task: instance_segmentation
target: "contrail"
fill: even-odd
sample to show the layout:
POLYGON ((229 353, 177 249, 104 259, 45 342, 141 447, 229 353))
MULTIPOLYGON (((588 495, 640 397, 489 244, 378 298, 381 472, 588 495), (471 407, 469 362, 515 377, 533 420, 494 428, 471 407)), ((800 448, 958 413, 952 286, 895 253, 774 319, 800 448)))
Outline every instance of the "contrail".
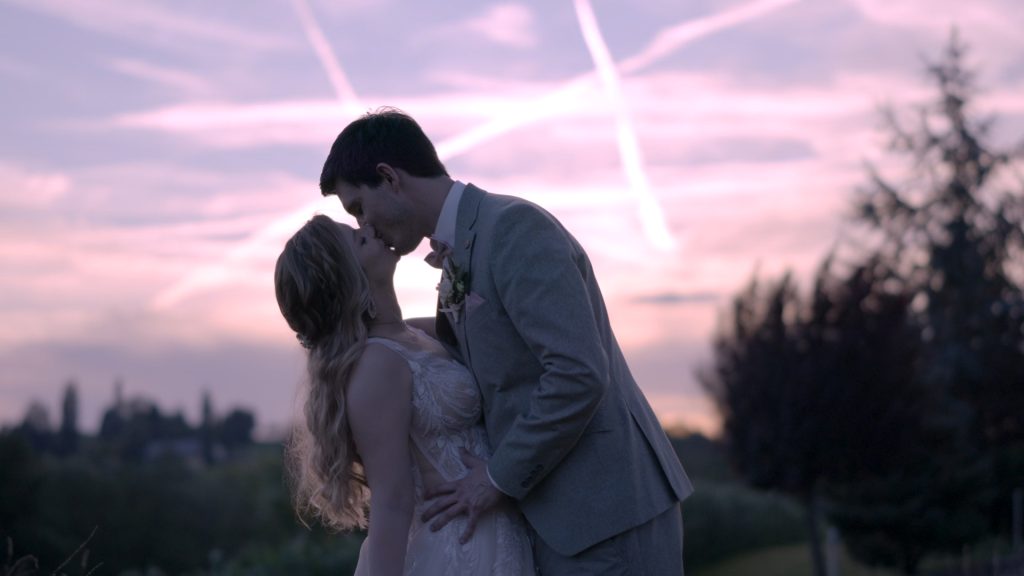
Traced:
MULTIPOLYGON (((161 291, 154 297, 153 306, 158 309, 163 309, 174 305, 195 292, 218 286, 230 281, 232 267, 269 247, 271 243, 278 245, 281 239, 296 231, 309 217, 311 213, 326 204, 326 199, 319 199, 276 219, 231 249, 218 264, 203 266, 161 291)), ((328 78, 340 103, 349 110, 359 108, 359 98, 316 20, 306 0, 293 0, 293 4, 303 29, 328 78)))
POLYGON ((482 124, 439 142, 436 147, 439 156, 443 161, 460 155, 473 149, 477 146, 525 125, 537 122, 546 118, 560 114, 578 105, 577 98, 592 87, 595 77, 593 73, 579 76, 565 83, 557 89, 546 94, 522 101, 511 110, 504 110, 502 114, 482 124))
POLYGON ((308 204, 301 209, 293 211, 283 217, 278 218, 228 251, 217 263, 204 265, 157 294, 152 302, 155 309, 165 309, 174 305, 196 292, 222 285, 230 281, 237 266, 255 257, 263 258, 282 248, 282 238, 287 238, 301 227, 316 210, 323 213, 341 209, 336 203, 324 198, 317 202, 308 204))
MULTIPOLYGON (((571 98, 589 88, 598 78, 594 72, 586 72, 568 80, 559 88, 547 94, 524 101, 516 114, 505 113, 483 124, 436 144, 441 160, 447 160, 515 129, 543 119, 560 111, 571 98)), ((681 23, 663 30, 642 52, 623 61, 617 68, 623 73, 639 72, 687 44, 713 34, 759 18, 777 10, 796 3, 801 0, 758 0, 722 13, 681 23)), ((324 66, 339 98, 344 101, 349 93, 355 99, 355 93, 313 17, 305 0, 294 0, 308 37, 324 66)), ((253 253, 253 248, 261 246, 270 238, 274 238, 278 243, 299 227, 315 211, 325 204, 322 199, 307 204, 275 220, 231 250, 231 254, 242 255, 253 253)), ((226 263, 219 266, 209 266, 185 278, 158 294, 153 302, 160 307, 172 306, 197 290, 222 284, 230 279, 228 274, 219 271, 226 263)))
POLYGON ((758 0, 715 15, 681 23, 666 29, 659 33, 651 43, 640 53, 620 63, 620 70, 624 73, 636 72, 649 66, 683 46, 693 41, 767 15, 780 9, 796 3, 801 0, 758 0))
POLYGON ((575 6, 581 30, 600 78, 615 110, 619 149, 624 169, 631 188, 639 203, 639 213, 642 226, 650 241, 662 251, 671 251, 675 246, 675 241, 667 225, 665 215, 657 199, 650 190, 649 181, 645 172, 640 148, 625 99, 622 93, 619 75, 606 43, 602 36, 597 20, 589 0, 575 0, 575 6))
POLYGON ((306 0, 292 0, 304 31, 315 53, 320 61, 337 96, 342 103, 351 106, 358 106, 358 97, 316 20, 306 0))

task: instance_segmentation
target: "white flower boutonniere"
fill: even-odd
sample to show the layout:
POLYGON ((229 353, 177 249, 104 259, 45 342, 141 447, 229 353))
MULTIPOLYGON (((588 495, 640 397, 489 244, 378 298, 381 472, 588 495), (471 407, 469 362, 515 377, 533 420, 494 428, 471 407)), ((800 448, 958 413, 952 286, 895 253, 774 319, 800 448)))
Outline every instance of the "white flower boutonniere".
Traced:
POLYGON ((459 323, 464 306, 467 292, 468 274, 455 265, 451 258, 445 258, 442 265, 442 277, 437 287, 441 306, 439 310, 449 314, 454 323, 459 323))

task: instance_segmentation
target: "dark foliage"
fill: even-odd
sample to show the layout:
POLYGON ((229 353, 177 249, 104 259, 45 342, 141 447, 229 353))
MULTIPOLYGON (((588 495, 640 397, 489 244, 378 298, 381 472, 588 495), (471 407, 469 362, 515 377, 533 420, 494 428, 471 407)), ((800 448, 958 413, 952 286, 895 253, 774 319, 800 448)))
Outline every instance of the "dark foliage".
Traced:
MULTIPOLYGON (((1006 525, 993 521, 993 502, 1004 510, 1011 489, 1022 482, 1020 458, 1024 408, 1024 312, 1021 288, 1024 209, 1020 193, 1005 192, 998 177, 1013 155, 989 150, 985 141, 992 123, 972 121, 966 106, 973 93, 970 74, 962 67, 963 50, 954 36, 943 61, 928 68, 939 89, 939 105, 920 109, 918 130, 905 131, 893 112, 888 113, 895 155, 911 158, 913 176, 900 188, 869 167, 871 183, 858 200, 858 215, 875 239, 839 265, 834 254, 820 267, 811 296, 801 297, 789 276, 763 288, 756 279, 736 299, 714 342, 715 361, 700 377, 723 417, 725 441, 736 470, 754 486, 790 493, 808 504, 812 549, 817 550, 816 504, 826 502, 824 512, 841 528, 851 553, 870 564, 885 564, 913 573, 929 553, 952 552, 1006 525)), ((824 571, 819 551, 814 551, 816 572, 824 571)))

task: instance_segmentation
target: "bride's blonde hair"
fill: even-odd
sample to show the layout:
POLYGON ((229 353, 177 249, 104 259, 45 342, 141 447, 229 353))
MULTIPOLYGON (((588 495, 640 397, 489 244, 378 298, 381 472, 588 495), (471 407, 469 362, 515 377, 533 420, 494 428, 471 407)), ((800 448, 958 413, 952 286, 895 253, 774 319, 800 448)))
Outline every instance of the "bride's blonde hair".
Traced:
POLYGON ((301 519, 311 516, 330 528, 344 530, 365 527, 369 493, 362 466, 355 448, 346 413, 346 387, 353 366, 365 346, 367 335, 367 321, 372 309, 369 285, 356 257, 348 232, 327 216, 317 215, 304 225, 286 244, 276 263, 275 290, 280 311, 308 352, 308 380, 305 389, 304 419, 296 424, 287 443, 286 455, 294 505, 301 519))

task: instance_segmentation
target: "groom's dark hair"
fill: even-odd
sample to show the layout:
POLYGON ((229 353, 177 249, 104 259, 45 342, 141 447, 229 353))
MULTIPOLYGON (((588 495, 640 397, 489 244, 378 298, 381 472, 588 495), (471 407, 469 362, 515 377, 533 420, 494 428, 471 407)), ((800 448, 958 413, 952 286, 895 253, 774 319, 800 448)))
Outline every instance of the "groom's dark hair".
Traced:
POLYGON ((325 196, 332 194, 339 180, 355 186, 367 185, 376 186, 382 181, 382 175, 375 169, 378 163, 384 162, 413 176, 422 177, 447 176, 447 171, 439 159, 432 143, 414 119, 396 108, 385 107, 367 113, 349 124, 337 137, 324 164, 319 183, 321 193, 325 196))

